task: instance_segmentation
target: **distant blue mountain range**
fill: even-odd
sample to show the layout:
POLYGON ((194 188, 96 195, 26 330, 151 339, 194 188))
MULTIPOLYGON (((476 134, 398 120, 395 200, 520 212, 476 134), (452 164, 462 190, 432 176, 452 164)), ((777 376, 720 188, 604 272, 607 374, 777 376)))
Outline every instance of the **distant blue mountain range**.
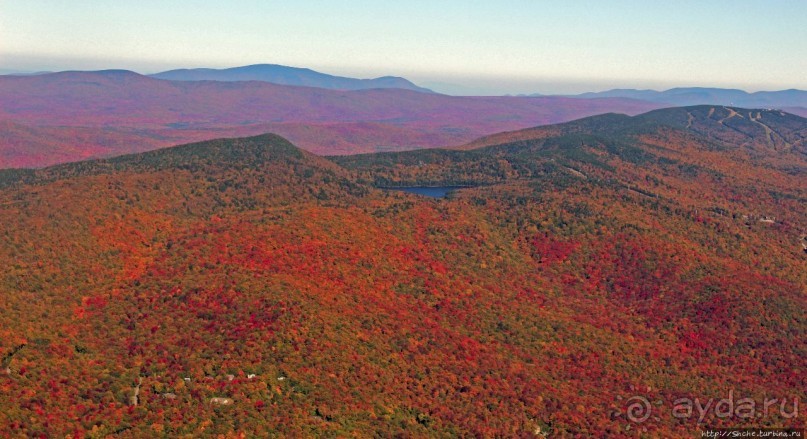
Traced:
POLYGON ((404 89, 427 93, 434 93, 430 90, 420 87, 402 77, 387 76, 371 79, 360 79, 336 76, 322 73, 306 68, 300 68, 271 64, 258 64, 249 66, 221 69, 204 68, 171 70, 155 74, 149 76, 160 79, 179 81, 201 81, 206 80, 230 82, 241 81, 261 81, 284 85, 317 87, 321 88, 347 90, 356 90, 386 88, 404 89))
POLYGON ((797 107, 807 112, 807 91, 793 89, 778 91, 763 91, 751 93, 742 90, 734 89, 691 87, 689 88, 675 88, 664 91, 628 89, 617 89, 601 92, 593 92, 577 95, 573 97, 586 98, 611 98, 615 97, 636 99, 679 106, 686 106, 707 104, 732 106, 748 108, 762 108, 793 109, 797 107))

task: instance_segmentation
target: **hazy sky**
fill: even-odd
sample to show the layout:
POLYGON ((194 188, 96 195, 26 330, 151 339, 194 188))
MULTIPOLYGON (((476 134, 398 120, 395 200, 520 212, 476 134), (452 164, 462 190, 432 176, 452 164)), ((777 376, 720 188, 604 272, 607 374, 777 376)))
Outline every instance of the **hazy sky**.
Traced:
POLYGON ((0 70, 48 70, 124 68, 146 73, 181 67, 225 67, 261 63, 272 63, 311 68, 333 74, 361 77, 400 75, 426 85, 445 83, 465 87, 469 93, 548 93, 590 91, 618 87, 659 89, 693 85, 743 88, 749 90, 807 88, 807 0, 545 0, 417 0, 401 1, 357 0, 335 1, 293 0, 137 0, 0 0, 0 70))

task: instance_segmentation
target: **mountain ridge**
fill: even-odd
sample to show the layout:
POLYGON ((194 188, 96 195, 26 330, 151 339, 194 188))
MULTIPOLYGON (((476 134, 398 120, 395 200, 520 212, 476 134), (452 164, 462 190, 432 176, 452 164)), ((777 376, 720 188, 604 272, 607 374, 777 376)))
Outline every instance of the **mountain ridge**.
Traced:
POLYGON ((533 98, 497 97, 474 98, 422 93, 404 89, 373 89, 350 91, 279 85, 265 82, 166 81, 123 71, 70 72, 33 76, 0 76, 0 118, 26 127, 3 133, 0 137, 0 167, 40 167, 59 162, 86 158, 90 155, 111 155, 221 137, 242 137, 270 131, 283 135, 302 148, 321 154, 342 154, 463 144, 484 134, 567 120, 608 111, 619 111, 634 114, 657 108, 658 104, 622 99, 586 100, 556 97, 533 98), (43 148, 52 151, 50 143, 56 141, 65 148, 64 154, 44 154, 43 148))
POLYGON ((209 164, 218 162, 225 163, 229 166, 257 166, 266 161, 277 160, 281 161, 288 160, 298 161, 305 160, 329 164, 329 162, 296 147, 283 137, 270 133, 249 137, 212 139, 198 142, 177 145, 156 150, 120 155, 108 158, 95 158, 77 162, 59 164, 39 169, 6 169, 5 178, 0 178, 0 186, 8 186, 35 181, 51 181, 73 177, 106 174, 125 171, 159 171, 180 166, 184 169, 193 168, 192 163, 199 160, 209 164))
POLYGON ((749 92, 738 89, 730 89, 707 87, 678 87, 662 91, 646 89, 616 89, 600 92, 591 92, 567 96, 587 99, 609 97, 633 98, 652 102, 669 104, 679 106, 706 105, 721 105, 746 108, 779 109, 792 109, 798 115, 807 116, 807 91, 795 89, 768 91, 749 92))
POLYGON ((343 90, 357 90, 379 88, 395 88, 411 90, 426 93, 435 93, 430 90, 416 85, 405 78, 393 76, 386 76, 370 79, 359 79, 326 74, 307 68, 292 67, 274 64, 256 64, 246 66, 218 69, 206 68, 176 69, 148 75, 153 78, 176 81, 199 81, 206 80, 232 82, 237 81, 259 81, 285 85, 302 86, 343 90))
POLYGON ((612 133, 627 129, 633 131, 649 123, 651 127, 659 124, 688 131, 694 134, 710 136, 726 145, 741 147, 751 144, 760 147, 764 144, 774 149, 791 149, 807 155, 807 118, 778 110, 756 109, 708 105, 695 105, 654 110, 634 116, 613 113, 592 116, 569 122, 500 133, 483 137, 460 147, 457 149, 472 149, 516 141, 524 141, 592 130, 612 133), (766 142, 760 142, 759 138, 764 138, 766 142))

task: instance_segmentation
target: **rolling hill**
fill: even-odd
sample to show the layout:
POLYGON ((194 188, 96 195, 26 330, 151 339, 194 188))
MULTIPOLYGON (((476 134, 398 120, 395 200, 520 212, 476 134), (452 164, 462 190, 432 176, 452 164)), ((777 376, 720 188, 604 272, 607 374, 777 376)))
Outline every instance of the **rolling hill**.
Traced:
POLYGON ((621 99, 585 100, 565 98, 455 97, 396 89, 345 91, 276 85, 264 82, 164 81, 125 71, 102 71, 98 72, 66 72, 24 77, 0 76, 0 119, 12 124, 0 133, 0 157, 14 157, 0 162, 0 167, 37 167, 96 156, 117 155, 213 138, 246 136, 276 131, 304 149, 326 155, 410 149, 463 144, 479 136, 500 131, 571 120, 584 116, 614 111, 634 114, 657 108, 657 104, 621 99))
POLYGON ((719 106, 657 110, 640 116, 603 115, 546 128, 488 138, 486 146, 469 150, 439 149, 321 158, 275 135, 209 141, 102 160, 66 164, 39 170, 0 170, 0 292, 0 435, 17 436, 375 436, 524 437, 545 434, 562 437, 688 437, 700 427, 804 427, 804 417, 791 416, 794 399, 804 400, 807 281, 804 249, 807 159, 803 153, 805 118, 719 106), (681 398, 727 398, 758 400, 776 396, 787 404, 751 420, 707 411, 703 418, 674 416, 673 403, 681 398), (377 189, 386 185, 467 185, 443 200, 377 189), (637 420, 628 407, 637 398, 647 399, 652 416, 637 420))
POLYGON ((249 66, 221 69, 200 68, 194 69, 182 69, 172 70, 150 75, 149 76, 159 79, 178 81, 260 81, 283 85, 302 86, 341 90, 360 90, 380 88, 389 88, 404 89, 428 93, 433 91, 417 86, 404 78, 391 76, 387 76, 371 79, 359 79, 329 75, 305 68, 300 68, 271 64, 258 64, 249 66))
POLYGON ((805 118, 778 110, 752 110, 733 107, 701 105, 681 108, 674 108, 657 110, 632 117, 620 114, 609 114, 590 117, 564 124, 535 127, 528 129, 499 133, 477 139, 458 149, 472 149, 518 141, 531 141, 572 134, 592 133, 613 135, 625 131, 635 130, 641 127, 646 130, 655 130, 662 126, 705 136, 733 148, 748 148, 760 150, 768 149, 794 151, 807 155, 807 126, 805 118))

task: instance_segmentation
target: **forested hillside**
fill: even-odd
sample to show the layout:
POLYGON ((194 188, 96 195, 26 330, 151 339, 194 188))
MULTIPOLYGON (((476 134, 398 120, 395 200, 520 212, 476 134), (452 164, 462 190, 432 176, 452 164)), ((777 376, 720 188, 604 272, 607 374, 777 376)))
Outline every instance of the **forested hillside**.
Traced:
MULTIPOLYGON (((226 436, 528 437, 544 434, 561 437, 690 437, 698 428, 698 417, 673 417, 672 404, 678 398, 752 398, 805 399, 807 279, 805 118, 722 107, 692 107, 659 111, 632 118, 611 115, 481 140, 470 150, 429 150, 323 159, 303 151, 275 135, 205 142, 106 160, 0 173, 0 293, 0 435, 93 437, 226 436), (414 185, 469 185, 440 200, 378 188, 414 185), (639 396, 652 402, 652 415, 640 422, 627 416, 627 400, 639 396)), ((804 416, 789 417, 793 403, 755 419, 725 418, 708 412, 700 426, 804 427, 804 416)))

